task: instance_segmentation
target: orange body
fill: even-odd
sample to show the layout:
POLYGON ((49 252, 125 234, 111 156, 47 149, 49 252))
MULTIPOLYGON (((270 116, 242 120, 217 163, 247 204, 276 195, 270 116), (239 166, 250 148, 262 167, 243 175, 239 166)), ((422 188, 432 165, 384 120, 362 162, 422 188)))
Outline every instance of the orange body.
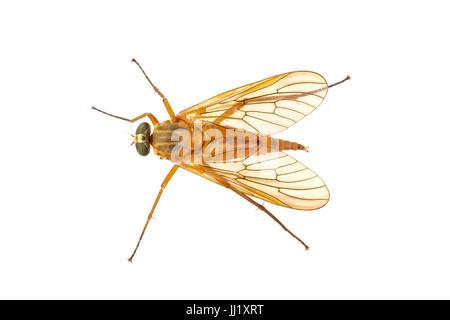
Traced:
POLYGON ((151 137, 151 143, 155 154, 165 159, 173 161, 173 153, 174 149, 177 145, 181 145, 179 157, 180 163, 189 164, 203 164, 211 162, 225 162, 234 161, 247 158, 253 154, 263 155, 267 153, 286 150, 307 150, 304 146, 298 143, 253 133, 244 130, 220 125, 208 122, 198 122, 194 123, 190 121, 178 118, 174 118, 163 122, 155 126, 154 131, 151 137), (182 141, 184 137, 190 137, 189 141, 182 141))
POLYGON ((138 127, 133 141, 139 154, 145 157, 150 151, 150 143, 155 154, 174 163, 173 167, 164 180, 149 215, 136 247, 129 261, 133 258, 164 189, 179 167, 201 176, 233 191, 265 212, 286 231, 304 245, 307 250, 308 246, 288 229, 262 205, 254 201, 251 197, 255 197, 274 204, 300 210, 314 210, 322 207, 329 201, 329 191, 322 179, 311 170, 283 151, 288 150, 309 150, 301 144, 271 137, 272 135, 283 131, 313 112, 323 101, 329 88, 350 79, 350 77, 329 86, 324 78, 317 73, 308 71, 296 71, 274 76, 227 91, 186 109, 175 115, 167 99, 153 84, 137 62, 133 59, 142 71, 155 91, 162 99, 171 119, 160 123, 150 112, 131 119, 124 118, 93 108, 103 113, 132 123, 147 116, 155 126, 152 134, 148 123, 141 123, 138 127))

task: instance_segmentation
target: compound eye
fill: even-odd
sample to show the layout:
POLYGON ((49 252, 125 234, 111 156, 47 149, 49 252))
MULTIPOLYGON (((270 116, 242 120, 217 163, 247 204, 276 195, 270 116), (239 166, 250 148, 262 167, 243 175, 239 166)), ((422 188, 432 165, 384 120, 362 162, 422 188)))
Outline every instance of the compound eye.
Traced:
POLYGON ((150 138, 149 140, 150 134, 150 127, 149 123, 145 122, 143 122, 137 127, 136 132, 137 140, 135 145, 137 151, 141 156, 145 156, 149 154, 150 150, 150 142, 149 144, 150 138))
POLYGON ((136 130, 136 135, 140 134, 144 134, 145 135, 150 134, 150 127, 149 123, 145 122, 141 123, 140 123, 136 130))
POLYGON ((150 148, 149 144, 145 143, 135 143, 136 149, 139 155, 143 156, 147 156, 149 154, 150 148))

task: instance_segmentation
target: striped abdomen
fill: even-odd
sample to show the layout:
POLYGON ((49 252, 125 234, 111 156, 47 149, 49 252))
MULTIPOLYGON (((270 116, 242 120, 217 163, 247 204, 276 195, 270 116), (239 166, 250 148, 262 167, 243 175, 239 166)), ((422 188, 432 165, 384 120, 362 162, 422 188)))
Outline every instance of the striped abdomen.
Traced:
POLYGON ((285 140, 275 138, 267 137, 260 137, 259 135, 258 140, 259 144, 260 144, 262 149, 266 148, 268 153, 269 152, 273 152, 287 150, 301 150, 308 151, 306 147, 296 142, 292 142, 285 140))

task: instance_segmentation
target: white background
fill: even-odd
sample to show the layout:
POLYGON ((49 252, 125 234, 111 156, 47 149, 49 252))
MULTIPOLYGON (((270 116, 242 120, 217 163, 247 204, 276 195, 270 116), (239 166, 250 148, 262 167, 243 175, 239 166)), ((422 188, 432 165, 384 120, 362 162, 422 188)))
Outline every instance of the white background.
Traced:
POLYGON ((0 298, 250 298, 254 299, 373 298, 450 298, 448 171, 449 74, 448 9, 445 2, 381 1, 374 5, 358 1, 254 1, 201 2, 89 1, 70 4, 57 1, 19 1, 0 4, 0 107, 1 158, 0 175, 0 298), (180 169, 164 193, 133 264, 127 262, 156 195, 171 164, 152 155, 141 158, 129 144, 137 126, 90 111, 92 105, 129 118, 151 111, 162 121, 168 118, 162 103, 130 59, 136 57, 159 88, 166 94, 176 113, 222 91, 294 69, 319 71, 331 84, 350 74, 353 80, 331 89, 321 108, 280 136, 309 145, 311 153, 297 152, 291 154, 323 177, 331 192, 330 204, 315 212, 302 212, 267 204, 268 208, 312 247, 308 253, 265 214, 226 189, 180 169))

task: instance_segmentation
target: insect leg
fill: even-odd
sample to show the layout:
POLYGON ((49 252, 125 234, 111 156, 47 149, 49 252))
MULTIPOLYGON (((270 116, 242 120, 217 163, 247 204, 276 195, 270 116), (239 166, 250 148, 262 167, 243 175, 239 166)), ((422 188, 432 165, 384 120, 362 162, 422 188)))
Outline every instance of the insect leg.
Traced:
POLYGON ((344 79, 328 86, 328 88, 330 88, 334 86, 338 85, 346 81, 351 79, 351 78, 348 74, 347 77, 344 79))
POLYGON ((248 201, 253 204, 258 208, 263 211, 267 214, 276 222, 287 232, 304 246, 306 250, 309 250, 309 246, 307 245, 298 237, 292 232, 279 220, 270 212, 262 205, 258 203, 249 197, 245 194, 234 189, 226 180, 221 177, 210 172, 209 171, 209 175, 215 179, 218 183, 227 188, 233 191, 248 201))
POLYGON ((266 213, 275 221, 287 232, 293 237, 299 241, 305 248, 307 250, 309 250, 309 246, 308 246, 298 237, 293 233, 280 221, 270 212, 262 205, 258 203, 249 197, 245 194, 232 189, 230 190, 232 190, 245 199, 266 213))
POLYGON ((155 125, 159 123, 155 116, 150 113, 145 113, 139 116, 132 119, 130 119, 114 115, 111 114, 96 108, 97 107, 92 106, 91 109, 95 110, 102 113, 115 118, 127 121, 132 123, 143 118, 147 116, 152 122, 154 126, 155 125))
POLYGON ((154 90, 162 99, 168 113, 171 118, 174 118, 175 115, 166 97, 160 91, 151 81, 143 69, 137 61, 133 58, 131 61, 135 63, 137 63, 136 64, 142 72, 154 90))
POLYGON ((132 262, 132 260, 139 246, 147 227, 155 209, 158 203, 164 189, 167 185, 170 180, 177 170, 178 169, 178 165, 174 165, 166 177, 161 185, 161 187, 151 210, 149 214, 146 222, 143 229, 137 244, 131 256, 127 261, 132 262))

